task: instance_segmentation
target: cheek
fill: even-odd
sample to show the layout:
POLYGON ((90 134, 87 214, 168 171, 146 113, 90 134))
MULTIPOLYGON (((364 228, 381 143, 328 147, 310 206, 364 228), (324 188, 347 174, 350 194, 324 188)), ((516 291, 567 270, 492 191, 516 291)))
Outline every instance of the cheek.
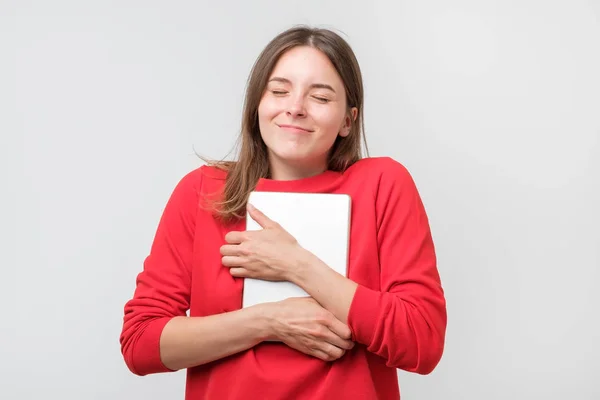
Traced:
POLYGON ((264 142, 268 145, 272 145, 273 129, 272 122, 278 114, 276 104, 272 101, 266 100, 262 100, 258 108, 258 119, 260 134, 264 142))
POLYGON ((279 108, 277 102, 271 99, 265 98, 260 103, 258 109, 258 113, 259 119, 265 122, 271 120, 280 113, 279 108))
POLYGON ((342 125, 343 119, 343 113, 336 110, 322 108, 320 109, 314 109, 312 115, 314 120, 324 132, 329 133, 327 134, 337 135, 342 125))

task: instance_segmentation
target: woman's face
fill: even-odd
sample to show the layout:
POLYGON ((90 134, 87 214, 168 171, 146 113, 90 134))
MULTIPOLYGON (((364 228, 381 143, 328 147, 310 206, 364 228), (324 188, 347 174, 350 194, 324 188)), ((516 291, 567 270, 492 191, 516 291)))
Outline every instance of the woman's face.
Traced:
POLYGON ((273 179, 295 179, 320 173, 327 168, 328 153, 338 135, 348 136, 351 124, 350 118, 355 118, 357 110, 353 108, 348 114, 344 85, 336 70, 327 57, 317 49, 305 45, 290 49, 280 57, 271 74, 258 109, 258 116, 261 135, 268 149, 272 175, 273 179))

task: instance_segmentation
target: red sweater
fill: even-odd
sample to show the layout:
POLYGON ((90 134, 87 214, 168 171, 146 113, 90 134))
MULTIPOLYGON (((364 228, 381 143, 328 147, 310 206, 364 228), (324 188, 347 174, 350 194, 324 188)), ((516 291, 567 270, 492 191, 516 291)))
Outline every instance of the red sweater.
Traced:
MULTIPOLYGON (((281 343, 262 343, 248 350, 223 359, 187 370, 186 400, 255 398, 260 399, 399 399, 397 368, 425 375, 432 371, 441 358, 444 346, 446 325, 446 304, 436 265, 436 257, 426 213, 412 178, 403 166, 390 158, 367 158, 356 163, 343 173, 328 171, 313 177, 292 181, 259 180, 256 191, 328 192, 349 194, 353 200, 348 278, 359 284, 349 311, 348 322, 356 346, 335 362, 326 362, 303 354, 281 343)), ((174 189, 161 218, 151 250, 138 277, 134 297, 125 306, 124 324, 120 339, 123 356, 130 370, 139 375, 170 371, 160 360, 159 341, 164 325, 175 316, 205 316, 241 309, 243 279, 233 278, 222 264, 219 249, 228 230, 245 230, 245 220, 225 228, 206 209, 199 207, 200 196, 217 193, 223 188, 225 173, 212 167, 203 166, 187 174, 174 189)))

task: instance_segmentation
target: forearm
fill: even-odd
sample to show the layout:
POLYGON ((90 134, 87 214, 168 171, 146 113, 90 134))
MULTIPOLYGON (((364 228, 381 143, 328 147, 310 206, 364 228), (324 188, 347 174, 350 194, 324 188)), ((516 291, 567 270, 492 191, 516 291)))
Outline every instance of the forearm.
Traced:
POLYGON ((265 307, 259 305, 257 306, 226 313, 202 317, 175 317, 166 324, 160 338, 160 354, 163 364, 172 371, 202 365, 237 353, 253 347, 263 341, 268 339, 270 334, 268 318, 265 314, 265 307))
MULTIPOLYGON (((445 309, 443 295, 434 290, 424 292, 419 296, 396 293, 381 292, 365 288, 339 274, 314 257, 302 257, 290 279, 302 288, 325 308, 331 312, 342 322, 350 326, 353 331, 354 340, 367 346, 370 351, 386 359, 389 366, 420 373, 429 373, 439 361, 443 350, 445 323, 445 309), (357 302, 351 316, 349 314, 353 301, 357 302)), ((415 288, 411 293, 419 293, 423 288, 415 288)))
POLYGON ((342 322, 347 324, 349 310, 358 285, 349 279, 331 269, 315 256, 309 253, 305 253, 294 270, 294 275, 289 279, 294 283, 302 288, 313 298, 342 322))

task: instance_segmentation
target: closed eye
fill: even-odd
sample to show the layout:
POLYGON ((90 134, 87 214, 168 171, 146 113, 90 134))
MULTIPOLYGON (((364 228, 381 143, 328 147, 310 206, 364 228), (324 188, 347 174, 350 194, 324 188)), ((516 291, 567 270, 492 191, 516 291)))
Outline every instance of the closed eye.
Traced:
POLYGON ((323 103, 328 103, 330 100, 326 98, 319 97, 313 96, 313 98, 323 103))

